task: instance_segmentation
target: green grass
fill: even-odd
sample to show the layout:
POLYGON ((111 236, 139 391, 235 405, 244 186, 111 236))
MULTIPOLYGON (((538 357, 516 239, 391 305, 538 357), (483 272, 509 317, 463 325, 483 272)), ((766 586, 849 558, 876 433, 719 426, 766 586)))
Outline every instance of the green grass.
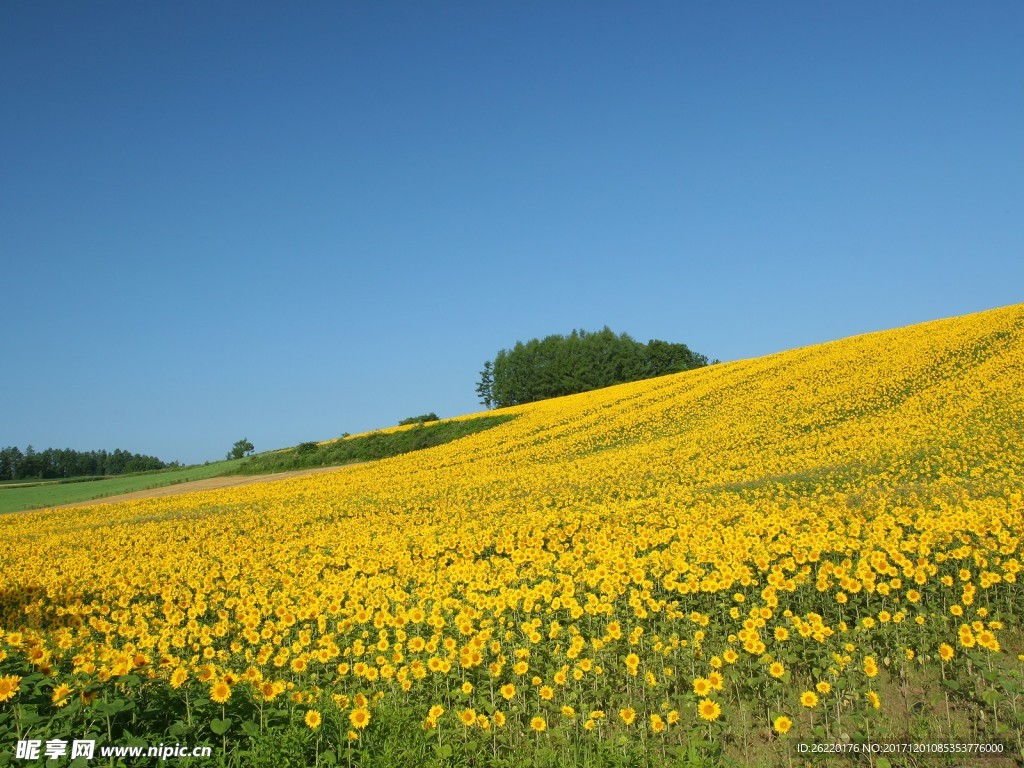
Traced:
POLYGON ((89 478, 70 478, 66 481, 41 481, 29 485, 21 484, 0 485, 0 514, 99 499, 110 496, 230 474, 244 460, 231 460, 184 468, 121 475, 99 479, 89 478))
POLYGON ((377 460, 432 447, 493 427, 512 419, 513 415, 496 415, 467 419, 422 423, 405 430, 377 432, 354 436, 327 443, 304 443, 289 449, 256 455, 242 462, 234 471, 238 474, 261 474, 377 460))

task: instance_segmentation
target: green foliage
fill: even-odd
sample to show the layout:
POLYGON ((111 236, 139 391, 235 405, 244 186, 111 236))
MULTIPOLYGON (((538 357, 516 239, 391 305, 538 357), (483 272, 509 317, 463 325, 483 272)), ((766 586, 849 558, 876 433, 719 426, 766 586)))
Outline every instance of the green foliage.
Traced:
POLYGON ((243 438, 235 443, 227 455, 227 459, 239 459, 251 455, 255 450, 254 446, 247 438, 243 438))
POLYGON ((511 350, 501 349, 492 363, 486 363, 477 387, 482 403, 488 406, 504 407, 576 393, 701 367, 708 364, 708 357, 691 351, 686 345, 652 340, 645 345, 624 334, 615 335, 607 326, 598 332, 575 330, 568 336, 555 335, 516 344, 511 350))
POLYGON ((480 379, 476 388, 476 392, 480 399, 480 404, 484 405, 487 409, 491 409, 494 403, 493 388, 493 365, 491 361, 485 361, 483 368, 480 374, 480 379))
POLYGON ((37 451, 30 445, 23 451, 13 445, 0 449, 0 481, 28 479, 48 479, 93 476, 103 476, 156 470, 179 466, 177 462, 167 463, 153 456, 132 453, 119 449, 109 452, 105 450, 82 451, 48 448, 43 451, 37 451))
POLYGON ((374 432, 320 444, 308 442, 291 449, 265 453, 252 457, 240 464, 234 472, 241 474, 259 474, 336 465, 382 459, 443 444, 465 436, 479 432, 510 420, 513 416, 486 416, 473 419, 454 421, 439 421, 427 424, 417 421, 411 429, 389 432, 374 432))
MULTIPOLYGON (((350 728, 351 705, 339 706, 327 692, 301 704, 285 694, 267 702, 243 683, 236 683, 227 703, 211 701, 211 685, 191 678, 178 688, 169 687, 159 672, 147 666, 113 678, 109 687, 86 683, 57 704, 53 677, 0 660, 0 675, 20 674, 17 698, 0 706, 0 765, 43 765, 44 761, 14 761, 13 746, 19 739, 95 739, 98 756, 101 746, 136 747, 176 744, 209 749, 211 758, 176 758, 173 765, 236 768, 304 768, 315 765, 378 768, 427 765, 448 768, 558 768, 569 765, 593 768, 693 768, 795 765, 797 743, 884 742, 1003 745, 992 765, 1002 765, 1019 752, 1024 716, 1020 709, 1024 680, 1011 658, 977 650, 964 651, 940 668, 906 659, 897 627, 874 653, 892 658, 876 679, 868 680, 853 666, 834 679, 833 705, 795 712, 786 691, 810 689, 822 671, 776 680, 764 674, 763 663, 745 655, 731 671, 732 684, 716 695, 725 710, 722 719, 708 724, 698 717, 689 674, 661 679, 661 694, 679 703, 680 722, 655 735, 644 717, 626 727, 616 714, 618 693, 601 685, 594 691, 605 697, 606 716, 591 733, 584 730, 585 708, 569 719, 542 704, 501 703, 509 721, 499 728, 493 721, 495 706, 485 703, 478 713, 489 718, 488 728, 463 726, 457 713, 470 703, 464 693, 439 681, 419 705, 389 696, 372 706, 369 726, 357 732, 350 728), (792 712, 795 731, 785 736, 752 725, 769 713, 792 712), (436 728, 423 727, 426 702, 441 702, 446 711, 436 728), (884 713, 863 702, 863 686, 878 688, 890 708, 884 713), (532 732, 529 719, 540 710, 548 722, 543 733, 532 732), (304 719, 311 709, 323 716, 319 727, 311 728, 304 719)), ((816 654, 834 664, 813 640, 803 644, 795 637, 780 656, 795 669, 800 659, 813 666, 816 654)), ((890 754, 892 766, 963 765, 967 761, 936 755, 928 763, 899 753, 890 754)), ((839 767, 867 765, 860 753, 817 755, 814 763, 839 767)), ((107 765, 157 765, 157 759, 111 760, 107 765)), ((67 666, 57 674, 67 681, 67 666)), ((61 764, 94 764, 97 760, 61 764)))
POLYGON ((95 500, 111 496, 211 478, 231 473, 239 460, 208 463, 203 465, 141 473, 124 474, 107 477, 88 477, 5 484, 0 484, 0 514, 5 513, 95 500))
POLYGON ((410 417, 399 421, 399 426, 403 426, 428 422, 439 421, 439 417, 433 412, 432 412, 418 416, 410 417))

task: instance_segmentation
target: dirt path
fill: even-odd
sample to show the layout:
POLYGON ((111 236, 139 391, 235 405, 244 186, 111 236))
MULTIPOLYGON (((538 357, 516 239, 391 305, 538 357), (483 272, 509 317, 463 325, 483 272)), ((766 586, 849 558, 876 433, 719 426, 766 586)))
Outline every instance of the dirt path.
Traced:
POLYGON ((340 470, 346 465, 288 471, 261 475, 236 475, 222 476, 180 483, 95 499, 51 507, 47 509, 87 506, 156 497, 170 496, 194 492, 234 487, 255 483, 270 482, 300 476, 340 470))

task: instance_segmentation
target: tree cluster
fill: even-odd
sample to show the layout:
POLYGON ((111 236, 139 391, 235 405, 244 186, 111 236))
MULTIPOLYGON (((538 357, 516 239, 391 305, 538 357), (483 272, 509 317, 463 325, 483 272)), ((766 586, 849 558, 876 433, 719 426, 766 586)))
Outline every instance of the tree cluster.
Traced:
POLYGON ((487 407, 504 407, 587 391, 609 386, 697 368, 708 364, 708 357, 691 351, 685 344, 653 340, 646 344, 636 341, 626 334, 615 334, 607 326, 597 332, 575 330, 567 336, 559 335, 517 343, 513 348, 500 350, 493 361, 486 361, 476 388, 481 403, 487 407))
POLYGON ((155 457, 132 453, 119 449, 109 452, 105 450, 93 451, 78 451, 70 449, 48 449, 36 452, 30 444, 23 453, 18 447, 6 447, 0 450, 0 480, 47 479, 87 476, 101 476, 155 470, 178 466, 177 461, 169 464, 155 457))
POLYGON ((433 412, 403 419, 398 422, 398 426, 403 426, 415 424, 420 424, 428 422, 438 421, 439 417, 433 412))

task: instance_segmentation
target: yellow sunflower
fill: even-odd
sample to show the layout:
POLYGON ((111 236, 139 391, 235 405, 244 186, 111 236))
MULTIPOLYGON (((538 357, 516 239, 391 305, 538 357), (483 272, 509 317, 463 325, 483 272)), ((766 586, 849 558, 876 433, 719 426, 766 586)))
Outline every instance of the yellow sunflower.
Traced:
POLYGON ((225 681, 219 681, 212 686, 210 693, 210 699, 215 703, 220 703, 222 704, 229 700, 231 696, 231 688, 225 681))
POLYGON ((72 692, 72 688, 66 684, 62 683, 54 688, 51 698, 52 703, 58 708, 65 706, 68 702, 68 697, 72 692))
POLYGON ((353 710, 349 716, 350 724, 356 729, 362 729, 366 728, 370 721, 371 717, 370 712, 364 707, 360 707, 353 710))
POLYGON ((698 704, 698 713, 701 719, 710 722, 717 720, 720 716, 722 711, 720 705, 716 702, 710 699, 705 698, 698 704))

